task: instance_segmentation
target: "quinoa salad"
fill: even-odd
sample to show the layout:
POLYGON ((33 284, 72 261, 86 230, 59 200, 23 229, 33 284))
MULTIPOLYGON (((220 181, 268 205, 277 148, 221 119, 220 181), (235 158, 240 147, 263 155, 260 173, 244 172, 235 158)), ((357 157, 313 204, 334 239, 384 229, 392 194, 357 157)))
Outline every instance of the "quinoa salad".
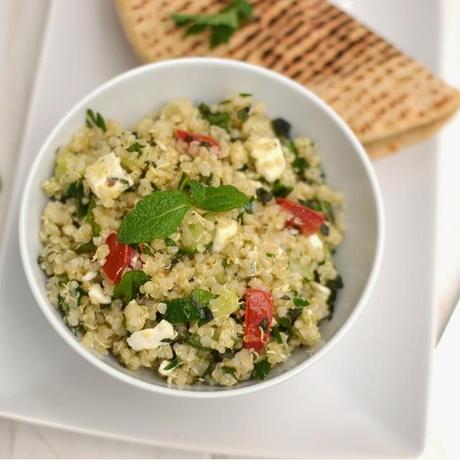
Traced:
POLYGON ((158 113, 143 119, 129 129, 88 108, 85 123, 66 145, 57 149, 53 174, 42 186, 50 201, 42 213, 40 265, 46 274, 48 298, 83 345, 99 354, 111 353, 126 369, 147 368, 179 388, 196 383, 231 386, 250 379, 264 380, 274 367, 287 360, 299 346, 313 351, 321 342, 320 323, 331 319, 337 295, 343 284, 332 257, 342 238, 341 217, 342 195, 328 186, 313 142, 305 137, 292 138, 290 122, 280 118, 270 119, 263 104, 242 93, 214 105, 179 100, 166 104, 158 113))

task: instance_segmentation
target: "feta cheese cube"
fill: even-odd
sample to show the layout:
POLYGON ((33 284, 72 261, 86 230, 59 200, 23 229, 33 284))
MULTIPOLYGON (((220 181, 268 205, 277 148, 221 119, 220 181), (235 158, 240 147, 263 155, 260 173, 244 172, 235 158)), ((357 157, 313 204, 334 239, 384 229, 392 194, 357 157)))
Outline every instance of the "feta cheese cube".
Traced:
POLYGON ((238 225, 236 221, 232 220, 228 220, 223 222, 218 225, 214 239, 213 244, 213 252, 220 252, 224 248, 228 241, 238 233, 238 225))
POLYGON ((275 138, 259 138, 251 141, 251 156, 255 159, 256 163, 255 166, 257 171, 269 182, 273 182, 281 177, 286 167, 286 162, 279 139, 275 138))
POLYGON ((133 332, 127 340, 128 345, 135 351, 154 349, 166 344, 162 340, 169 339, 173 340, 178 335, 172 324, 165 320, 161 320, 154 328, 149 328, 133 332))
POLYGON ((323 247, 323 243, 321 239, 315 233, 307 238, 307 241, 310 247, 314 250, 322 249, 323 247))
POLYGON ((92 191, 101 201, 104 207, 112 207, 116 198, 127 189, 133 185, 133 180, 121 166, 120 159, 112 152, 101 157, 94 163, 87 168, 85 176, 88 183, 92 191))
POLYGON ((110 304, 111 302, 111 296, 105 294, 101 285, 97 284, 93 284, 89 290, 88 293, 91 302, 97 305, 100 304, 110 304))

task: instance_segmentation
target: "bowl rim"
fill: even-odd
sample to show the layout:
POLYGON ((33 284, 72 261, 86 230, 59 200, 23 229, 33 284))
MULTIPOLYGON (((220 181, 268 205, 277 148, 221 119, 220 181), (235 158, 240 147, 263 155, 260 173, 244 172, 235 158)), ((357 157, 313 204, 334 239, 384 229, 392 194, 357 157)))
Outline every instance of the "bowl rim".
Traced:
POLYGON ((251 393, 285 381, 301 372, 315 363, 337 344, 354 323, 368 300, 377 279, 383 255, 385 229, 383 200, 376 176, 370 161, 363 147, 351 129, 337 113, 317 96, 300 84, 278 73, 254 64, 229 59, 202 57, 191 57, 166 60, 140 66, 122 73, 105 82, 90 92, 71 107, 55 126, 41 146, 26 178, 23 194, 21 198, 18 227, 19 231, 19 243, 22 262, 28 283, 39 306, 45 316, 61 338, 83 358, 102 371, 118 380, 148 391, 163 395, 199 399, 209 399, 236 396, 251 393), (367 281, 355 307, 344 323, 322 347, 306 359, 288 370, 266 381, 257 382, 251 385, 234 388, 221 388, 214 390, 196 390, 182 389, 146 382, 132 375, 126 374, 111 366, 82 345, 76 338, 68 335, 67 327, 62 320, 53 314, 51 302, 42 296, 38 281, 33 274, 32 259, 27 250, 27 211, 26 204, 32 191, 32 180, 50 145, 56 136, 75 113, 85 107, 95 96, 124 81, 153 70, 179 66, 195 65, 197 64, 214 65, 247 70, 275 80, 300 92, 327 114, 351 142, 355 151, 362 163, 372 189, 377 223, 377 234, 374 258, 367 281))

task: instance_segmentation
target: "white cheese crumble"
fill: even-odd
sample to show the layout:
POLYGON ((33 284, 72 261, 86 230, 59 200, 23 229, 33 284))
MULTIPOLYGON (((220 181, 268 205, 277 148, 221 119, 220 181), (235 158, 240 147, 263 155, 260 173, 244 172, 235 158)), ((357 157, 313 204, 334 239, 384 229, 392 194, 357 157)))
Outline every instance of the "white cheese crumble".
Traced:
POLYGON ((112 207, 116 198, 123 192, 133 185, 133 180, 121 166, 120 159, 112 152, 101 157, 94 163, 87 168, 85 176, 92 191, 101 201, 104 207, 112 207))
POLYGON ((307 238, 307 242, 310 247, 314 250, 321 249, 323 248, 323 243, 321 239, 315 233, 307 238))
POLYGON ((95 304, 110 304, 111 302, 111 296, 105 294, 101 285, 97 284, 93 284, 89 290, 88 293, 91 302, 95 304))
POLYGON ((213 243, 213 252, 220 252, 224 248, 228 241, 238 233, 238 226, 237 222, 233 220, 228 220, 230 221, 220 223, 217 228, 213 243))
POLYGON ((277 138, 259 138, 252 141, 251 155, 256 161, 256 170, 269 182, 273 182, 281 177, 286 167, 286 162, 280 142, 277 138))
POLYGON ((127 340, 128 345, 135 351, 154 349, 166 344, 162 340, 169 339, 173 340, 178 335, 172 324, 165 320, 161 320, 154 328, 149 328, 134 332, 127 340))

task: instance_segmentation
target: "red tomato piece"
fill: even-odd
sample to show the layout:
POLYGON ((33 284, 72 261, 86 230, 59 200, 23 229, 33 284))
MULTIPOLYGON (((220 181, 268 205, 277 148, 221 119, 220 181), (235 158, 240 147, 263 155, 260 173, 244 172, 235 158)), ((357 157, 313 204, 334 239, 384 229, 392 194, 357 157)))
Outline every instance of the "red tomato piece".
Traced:
POLYGON ((310 235, 317 232, 326 220, 324 214, 284 198, 277 198, 276 201, 279 205, 291 215, 287 222, 288 226, 297 228, 305 235, 310 235))
POLYGON ((273 315, 273 299, 271 293, 267 291, 256 289, 247 289, 245 295, 245 307, 244 335, 243 344, 244 348, 252 348, 259 353, 269 341, 270 331, 273 315))
POLYGON ((108 279, 114 284, 119 282, 126 268, 133 267, 139 259, 139 253, 128 245, 119 242, 116 233, 112 231, 106 239, 106 243, 109 247, 109 252, 105 263, 102 267, 102 270, 108 279))
POLYGON ((210 148, 210 150, 218 155, 220 154, 220 144, 217 140, 210 136, 202 134, 197 133, 193 133, 183 130, 178 129, 175 133, 177 139, 182 142, 182 146, 184 150, 188 153, 192 155, 197 155, 199 146, 205 146, 210 148))

